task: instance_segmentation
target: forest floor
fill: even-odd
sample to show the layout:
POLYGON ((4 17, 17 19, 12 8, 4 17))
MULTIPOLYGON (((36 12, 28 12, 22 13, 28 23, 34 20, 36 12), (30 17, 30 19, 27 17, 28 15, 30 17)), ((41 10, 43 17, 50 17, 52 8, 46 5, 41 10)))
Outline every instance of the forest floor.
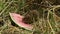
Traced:
POLYGON ((56 0, 0 0, 0 34, 60 34, 60 4, 59 0, 54 1, 56 0), (33 31, 29 31, 18 26, 15 26, 18 24, 13 24, 13 23, 10 17, 9 12, 11 13, 15 13, 20 14, 26 17, 28 14, 30 16, 29 19, 26 19, 30 21, 27 22, 31 22, 31 26, 32 24, 34 28, 33 27, 33 31), (30 18, 31 20, 29 20, 30 18), (33 16, 32 17, 32 15, 33 15, 33 16), (32 18, 34 19, 31 19, 32 18))

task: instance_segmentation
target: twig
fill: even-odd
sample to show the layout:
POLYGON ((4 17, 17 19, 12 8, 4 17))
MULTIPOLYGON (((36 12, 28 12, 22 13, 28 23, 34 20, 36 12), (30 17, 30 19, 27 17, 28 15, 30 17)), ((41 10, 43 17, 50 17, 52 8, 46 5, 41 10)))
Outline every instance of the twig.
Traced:
POLYGON ((55 32, 52 27, 49 21, 49 14, 50 10, 48 10, 48 12, 47 21, 53 33, 54 34, 55 34, 55 32))

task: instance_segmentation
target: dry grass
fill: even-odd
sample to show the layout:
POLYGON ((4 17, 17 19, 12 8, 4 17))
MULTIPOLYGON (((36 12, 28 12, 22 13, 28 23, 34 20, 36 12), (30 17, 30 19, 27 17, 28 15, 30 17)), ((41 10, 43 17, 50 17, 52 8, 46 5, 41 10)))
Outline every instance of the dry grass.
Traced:
POLYGON ((50 5, 52 4, 47 1, 44 3, 44 1, 39 1, 38 3, 38 0, 0 0, 0 34, 59 34, 60 32, 60 11, 59 13, 60 9, 60 5, 55 5, 52 3, 54 5, 50 5), (12 22, 13 23, 9 15, 9 12, 14 12, 22 15, 25 16, 29 15, 30 17, 28 18, 32 20, 27 21, 29 22, 33 21, 33 23, 30 23, 34 26, 33 31, 29 31, 22 28, 18 26, 17 27, 15 23, 13 26, 12 22), (40 3, 39 4, 39 2, 40 2, 40 3), (47 4, 47 2, 48 2, 48 3, 47 4), (35 12, 34 13, 34 11, 35 11, 35 12))

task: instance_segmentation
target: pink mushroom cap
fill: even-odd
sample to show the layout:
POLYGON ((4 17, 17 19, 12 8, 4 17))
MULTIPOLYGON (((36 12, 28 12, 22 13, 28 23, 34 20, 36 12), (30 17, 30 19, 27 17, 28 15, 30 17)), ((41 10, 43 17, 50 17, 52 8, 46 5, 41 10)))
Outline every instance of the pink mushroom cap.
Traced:
POLYGON ((28 24, 24 23, 23 18, 25 17, 19 14, 13 13, 9 13, 12 20, 19 26, 24 28, 28 30, 32 30, 33 28, 34 27, 30 24, 28 24))

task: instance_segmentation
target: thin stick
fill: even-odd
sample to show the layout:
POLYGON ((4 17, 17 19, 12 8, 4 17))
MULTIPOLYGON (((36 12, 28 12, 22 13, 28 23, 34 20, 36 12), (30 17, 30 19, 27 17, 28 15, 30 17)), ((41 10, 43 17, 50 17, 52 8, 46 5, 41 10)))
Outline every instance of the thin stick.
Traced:
POLYGON ((53 33, 54 34, 55 34, 55 32, 52 27, 49 21, 49 14, 50 10, 48 10, 47 21, 53 33))

